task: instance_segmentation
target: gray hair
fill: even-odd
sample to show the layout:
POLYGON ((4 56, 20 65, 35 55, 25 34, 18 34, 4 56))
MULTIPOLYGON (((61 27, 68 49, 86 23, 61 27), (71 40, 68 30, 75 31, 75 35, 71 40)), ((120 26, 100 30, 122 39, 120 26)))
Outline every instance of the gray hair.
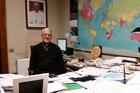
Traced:
POLYGON ((52 30, 49 28, 46 28, 42 29, 42 35, 44 31, 49 31, 52 35, 52 30))

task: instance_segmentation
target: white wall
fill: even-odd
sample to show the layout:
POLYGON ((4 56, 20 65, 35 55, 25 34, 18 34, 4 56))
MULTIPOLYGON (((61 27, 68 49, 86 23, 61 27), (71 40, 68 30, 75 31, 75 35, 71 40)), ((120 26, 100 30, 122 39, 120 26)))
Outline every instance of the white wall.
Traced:
MULTIPOLYGON (((9 67, 9 72, 11 73, 15 73, 17 69, 16 66, 16 60, 17 58, 21 58, 29 56, 30 51, 29 47, 30 45, 38 43, 41 40, 40 35, 41 30, 32 30, 26 29, 26 24, 25 7, 25 0, 6 0, 6 8, 7 32, 8 53, 9 67), (9 49, 14 49, 14 51, 12 52, 9 51, 9 49)), ((65 32, 63 31, 68 31, 69 27, 69 0, 47 0, 48 8, 48 27, 50 27, 53 31, 53 39, 52 41, 56 43, 57 36, 58 37, 63 37, 65 32)))

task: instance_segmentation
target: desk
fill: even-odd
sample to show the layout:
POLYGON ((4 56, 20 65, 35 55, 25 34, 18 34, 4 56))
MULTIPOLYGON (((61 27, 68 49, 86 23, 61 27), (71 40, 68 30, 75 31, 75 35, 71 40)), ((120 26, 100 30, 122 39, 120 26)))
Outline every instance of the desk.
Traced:
MULTIPOLYGON (((140 87, 140 83, 134 81, 136 80, 134 80, 136 77, 137 81, 140 81, 139 75, 140 77, 140 72, 137 72, 135 76, 131 79, 129 83, 125 85, 125 84, 122 83, 117 81, 113 81, 109 79, 102 77, 102 74, 107 72, 109 71, 105 69, 95 68, 89 67, 91 68, 84 67, 86 68, 83 68, 77 71, 73 72, 69 72, 64 74, 58 75, 58 76, 53 78, 49 78, 49 81, 53 81, 54 82, 49 82, 48 85, 48 93, 52 93, 52 91, 62 90, 60 89, 64 90, 58 93, 103 93, 101 92, 105 89, 104 93, 129 93, 128 90, 131 91, 133 90, 133 92, 130 93, 138 93, 140 92, 138 91, 139 92, 135 91, 139 89, 138 87, 140 87), (95 75, 100 77, 96 77, 96 80, 91 80, 83 82, 79 81, 75 82, 68 78, 74 77, 75 78, 87 75, 88 74, 90 74, 95 75), (74 83, 79 84, 83 87, 79 89, 70 90, 66 90, 66 89, 63 85, 63 83, 74 83), (98 71, 98 73, 94 73, 96 72, 98 71), (133 87, 136 85, 137 87, 133 87), (138 88, 135 90, 133 89, 138 88), (131 87, 131 88, 128 87, 132 86, 131 87), (112 92, 109 91, 114 91, 112 92), (88 71, 89 70, 91 71, 88 71), (117 92, 114 92, 115 91, 117 92)), ((11 92, 8 91, 8 92, 5 93, 12 93, 12 90, 11 92)), ((16 76, 18 76, 17 74, 16 76)), ((0 81, 1 83, 1 79, 0 81)))
MULTIPOLYGON (((59 75, 59 76, 55 78, 54 83, 54 85, 52 82, 50 87, 49 85, 49 90, 51 86, 56 86, 56 84, 64 86, 63 85, 63 83, 77 83, 84 87, 79 89, 74 90, 64 90, 63 88, 61 89, 65 91, 58 92, 61 93, 103 93, 102 91, 104 90, 104 93, 129 93, 131 93, 127 91, 129 91, 133 93, 139 93, 139 91, 137 91, 133 90, 135 89, 132 85, 132 88, 127 88, 130 86, 125 84, 124 84, 120 82, 119 83, 117 79, 121 79, 122 78, 117 78, 113 80, 113 79, 111 80, 110 78, 108 79, 102 76, 103 75, 105 75, 103 74, 107 72, 110 70, 104 69, 88 67, 84 67, 86 68, 83 68, 77 71, 73 72, 69 72, 65 74, 59 75), (75 78, 83 76, 87 76, 85 75, 91 75, 98 76, 100 77, 96 77, 95 76, 96 80, 90 80, 83 82, 79 81, 75 82, 68 79, 72 77, 74 77, 75 78), (95 72, 99 71, 98 72, 98 73, 95 72), (132 92, 132 91, 134 91, 136 92, 132 92)), ((130 78, 134 77, 133 75, 136 75, 134 74, 130 76, 133 76, 130 78)), ((140 87, 140 84, 139 85, 140 87)))
MULTIPOLYGON (((139 75, 140 77, 140 71, 137 71, 132 74, 126 75, 126 79, 130 80, 131 82, 124 84, 118 81, 123 80, 123 74, 122 72, 118 72, 120 73, 116 75, 116 72, 115 73, 115 74, 110 73, 110 72, 118 71, 118 67, 112 67, 108 68, 94 67, 92 66, 88 67, 86 66, 76 71, 68 72, 64 74, 58 75, 58 76, 53 78, 49 78, 48 88, 48 92, 50 93, 54 91, 59 91, 59 93, 92 93, 102 93, 104 89, 104 93, 139 93, 139 91, 140 83, 134 82, 136 81, 140 81, 139 75), (84 76, 88 76, 86 75, 94 75, 96 80, 89 80, 84 82, 78 81, 73 81, 69 78, 75 78, 84 76), (78 89, 70 90, 66 90, 68 89, 64 86, 62 85, 65 83, 73 83, 80 84, 82 87, 78 89), (59 90, 64 90, 60 92, 59 90), (53 82, 50 82, 51 81, 53 82)), ((1 81, 0 83, 1 85, 1 81)), ((1 86, 3 86, 2 84, 1 86)))
MULTIPOLYGON (((121 65, 119 65, 115 66, 114 64, 122 63, 122 59, 121 61, 120 58, 114 58, 116 59, 104 60, 106 61, 101 60, 96 66, 98 67, 92 67, 96 64, 89 64, 92 66, 88 67, 87 66, 87 65, 84 67, 75 71, 66 73, 58 76, 58 77, 61 82, 61 84, 67 82, 67 81, 64 80, 67 79, 74 77, 75 78, 84 76, 89 75, 94 75, 96 80, 91 80, 83 82, 79 81, 73 83, 77 83, 83 86, 84 88, 74 90, 66 91, 62 91, 58 93, 62 93, 94 93, 103 93, 104 90, 104 93, 139 93, 139 91, 136 91, 136 87, 131 86, 127 84, 121 83, 124 79, 124 75, 123 70, 121 65), (105 62, 107 63, 104 63, 105 62)), ((126 74, 126 79, 129 80, 133 79, 137 73, 132 73, 134 74, 129 73, 131 74, 126 74)), ((68 65, 73 66, 72 64, 68 64, 68 65)), ((137 88, 140 87, 140 84, 139 84, 137 88)), ((56 85, 54 82, 54 86, 56 85)), ((70 83, 74 82, 72 81, 73 82, 69 82, 70 83)), ((140 73, 139 70, 138 72, 140 73)), ((139 80, 140 82, 140 77, 139 80)), ((134 82, 133 84, 135 84, 134 82)), ((132 85, 132 82, 131 83, 132 85)))

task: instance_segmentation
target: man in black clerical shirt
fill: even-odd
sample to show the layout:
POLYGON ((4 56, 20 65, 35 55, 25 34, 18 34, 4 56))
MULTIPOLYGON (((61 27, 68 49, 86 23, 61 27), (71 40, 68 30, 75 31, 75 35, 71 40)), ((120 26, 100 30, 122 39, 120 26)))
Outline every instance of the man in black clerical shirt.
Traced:
POLYGON ((59 47, 55 44, 51 42, 52 38, 52 30, 48 28, 44 28, 46 29, 43 29, 41 34, 42 40, 43 41, 38 44, 32 47, 31 52, 30 62, 30 66, 29 69, 34 72, 32 73, 34 74, 48 73, 53 74, 60 74, 65 72, 64 66, 65 64, 63 58, 62 53, 59 47))

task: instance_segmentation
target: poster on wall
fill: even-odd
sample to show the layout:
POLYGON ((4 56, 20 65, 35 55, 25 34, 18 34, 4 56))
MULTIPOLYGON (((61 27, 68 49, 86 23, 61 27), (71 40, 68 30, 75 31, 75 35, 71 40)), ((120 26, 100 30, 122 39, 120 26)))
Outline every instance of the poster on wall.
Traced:
POLYGON ((108 47, 108 48, 132 51, 138 53, 138 47, 140 47, 140 33, 134 36, 134 32, 132 31, 138 27, 140 27, 140 5, 140 0, 129 0, 129 2, 126 0, 78 0, 78 37, 81 43, 77 46, 75 47, 82 48, 87 48, 87 49, 91 48, 92 45, 100 45, 104 47, 108 47))

